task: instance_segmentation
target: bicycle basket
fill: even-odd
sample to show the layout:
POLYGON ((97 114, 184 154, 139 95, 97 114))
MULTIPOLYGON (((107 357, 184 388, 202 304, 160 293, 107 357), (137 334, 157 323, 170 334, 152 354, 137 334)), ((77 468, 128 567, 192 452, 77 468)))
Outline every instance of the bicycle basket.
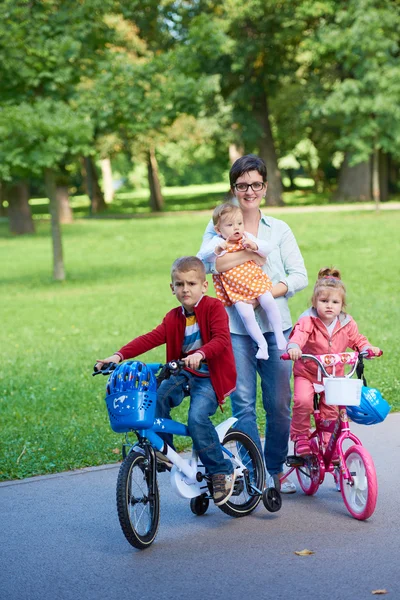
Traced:
POLYGON ((107 394, 105 399, 109 416, 111 428, 118 433, 123 433, 135 429, 146 429, 153 425, 155 413, 157 394, 157 385, 154 373, 146 364, 138 361, 127 361, 118 366, 110 376, 107 383, 107 394))
POLYGON ((325 403, 328 405, 334 405, 357 406, 360 404, 361 396, 362 381, 358 379, 352 379, 344 377, 328 378, 323 378, 323 383, 325 390, 325 403))
POLYGON ((359 424, 370 425, 382 422, 386 417, 390 410, 390 406, 377 389, 364 386, 362 386, 361 401, 359 406, 347 407, 347 413, 351 420, 359 424))

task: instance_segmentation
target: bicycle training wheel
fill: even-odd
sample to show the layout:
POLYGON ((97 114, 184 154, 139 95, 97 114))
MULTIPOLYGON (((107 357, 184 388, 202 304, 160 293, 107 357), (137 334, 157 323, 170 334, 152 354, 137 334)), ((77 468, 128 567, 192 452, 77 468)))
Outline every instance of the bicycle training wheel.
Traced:
POLYGON ((128 542, 137 549, 143 549, 151 545, 155 538, 158 530, 160 505, 159 500, 159 492, 157 482, 153 490, 152 468, 146 457, 140 453, 132 451, 127 456, 121 465, 118 476, 116 492, 117 508, 119 520, 122 530, 128 542))
MULTIPOLYGON (((262 491, 264 487, 265 479, 263 459, 259 450, 251 438, 246 434, 237 430, 229 430, 223 441, 223 446, 232 454, 238 458, 249 472, 250 484, 253 484, 258 490, 262 491)), ((257 507, 261 500, 262 495, 259 493, 249 493, 243 476, 238 476, 235 482, 234 491, 228 502, 219 507, 224 513, 234 517, 239 517, 244 516, 250 513, 257 507)))
POLYGON ((320 483, 320 469, 319 460, 317 455, 312 454, 306 457, 304 465, 296 468, 296 472, 299 483, 301 488, 306 495, 314 495, 317 491, 319 487, 320 483))
POLYGON ((369 453, 363 446, 357 445, 353 445, 345 451, 344 459, 352 478, 351 483, 341 475, 340 481, 342 497, 347 509, 354 518, 360 520, 364 520, 370 517, 375 510, 377 498, 377 480, 375 468, 372 458, 369 453))

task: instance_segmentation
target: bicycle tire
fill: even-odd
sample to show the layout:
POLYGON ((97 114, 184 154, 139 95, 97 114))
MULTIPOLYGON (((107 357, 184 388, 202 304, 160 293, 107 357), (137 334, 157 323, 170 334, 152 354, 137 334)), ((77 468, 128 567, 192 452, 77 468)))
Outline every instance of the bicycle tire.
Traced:
POLYGON ((296 468, 296 474, 301 488, 305 494, 310 496, 315 494, 319 488, 320 484, 320 470, 319 459, 317 455, 313 454, 307 457, 304 465, 296 468))
POLYGON ((352 517, 358 520, 364 520, 370 517, 373 513, 376 507, 378 488, 375 468, 372 457, 364 447, 359 445, 352 445, 345 453, 344 457, 345 463, 351 474, 353 481, 351 486, 341 473, 340 481, 342 497, 346 507, 352 517))
POLYGON ((116 497, 118 516, 121 528, 128 542, 137 549, 145 549, 152 544, 157 534, 159 523, 160 506, 158 484, 153 488, 153 477, 152 470, 156 466, 150 464, 147 458, 141 453, 131 451, 122 463, 119 470, 116 489, 116 497))
MULTIPOLYGON (((257 489, 262 491, 265 483, 265 475, 263 459, 258 448, 251 438, 246 434, 238 430, 230 429, 224 439, 222 445, 227 447, 232 454, 238 456, 244 465, 250 472, 250 479, 257 489)), ((225 513, 236 518, 248 515, 257 507, 262 498, 262 494, 250 495, 247 491, 243 476, 236 478, 235 484, 235 488, 241 490, 240 493, 235 494, 235 490, 228 502, 218 507, 225 513)))

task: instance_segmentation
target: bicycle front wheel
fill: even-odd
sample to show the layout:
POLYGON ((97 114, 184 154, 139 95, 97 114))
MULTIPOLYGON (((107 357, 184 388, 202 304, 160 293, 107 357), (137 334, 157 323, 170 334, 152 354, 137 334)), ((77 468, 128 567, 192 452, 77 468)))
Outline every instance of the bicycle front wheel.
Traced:
MULTIPOLYGON (((265 482, 265 476, 263 460, 260 452, 253 440, 246 434, 235 429, 228 431, 223 441, 223 446, 235 457, 240 461, 249 472, 250 488, 253 486, 262 492, 265 482)), ((228 502, 219 507, 224 513, 237 518, 251 513, 257 507, 261 500, 262 494, 248 489, 244 476, 242 475, 236 478, 234 491, 228 502)))
POLYGON ((158 531, 160 506, 158 485, 153 486, 152 469, 156 467, 150 464, 148 460, 143 454, 132 451, 127 456, 121 465, 118 475, 116 493, 117 506, 119 521, 123 532, 128 542, 137 549, 144 549, 152 544, 158 531))
POLYGON ((351 481, 345 480, 342 471, 340 481, 342 497, 347 509, 354 518, 360 520, 364 520, 370 517, 373 513, 375 509, 377 500, 377 480, 375 468, 372 458, 369 453, 363 446, 357 445, 353 445, 345 452, 344 459, 351 476, 351 481))

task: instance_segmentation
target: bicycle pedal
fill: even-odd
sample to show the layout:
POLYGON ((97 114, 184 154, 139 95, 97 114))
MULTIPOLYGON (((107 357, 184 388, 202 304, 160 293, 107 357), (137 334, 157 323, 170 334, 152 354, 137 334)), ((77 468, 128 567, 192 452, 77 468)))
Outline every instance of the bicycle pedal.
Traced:
POLYGON ((292 455, 291 456, 287 456, 286 461, 286 465, 289 467, 299 467, 304 466, 305 462, 305 458, 300 456, 292 455))

